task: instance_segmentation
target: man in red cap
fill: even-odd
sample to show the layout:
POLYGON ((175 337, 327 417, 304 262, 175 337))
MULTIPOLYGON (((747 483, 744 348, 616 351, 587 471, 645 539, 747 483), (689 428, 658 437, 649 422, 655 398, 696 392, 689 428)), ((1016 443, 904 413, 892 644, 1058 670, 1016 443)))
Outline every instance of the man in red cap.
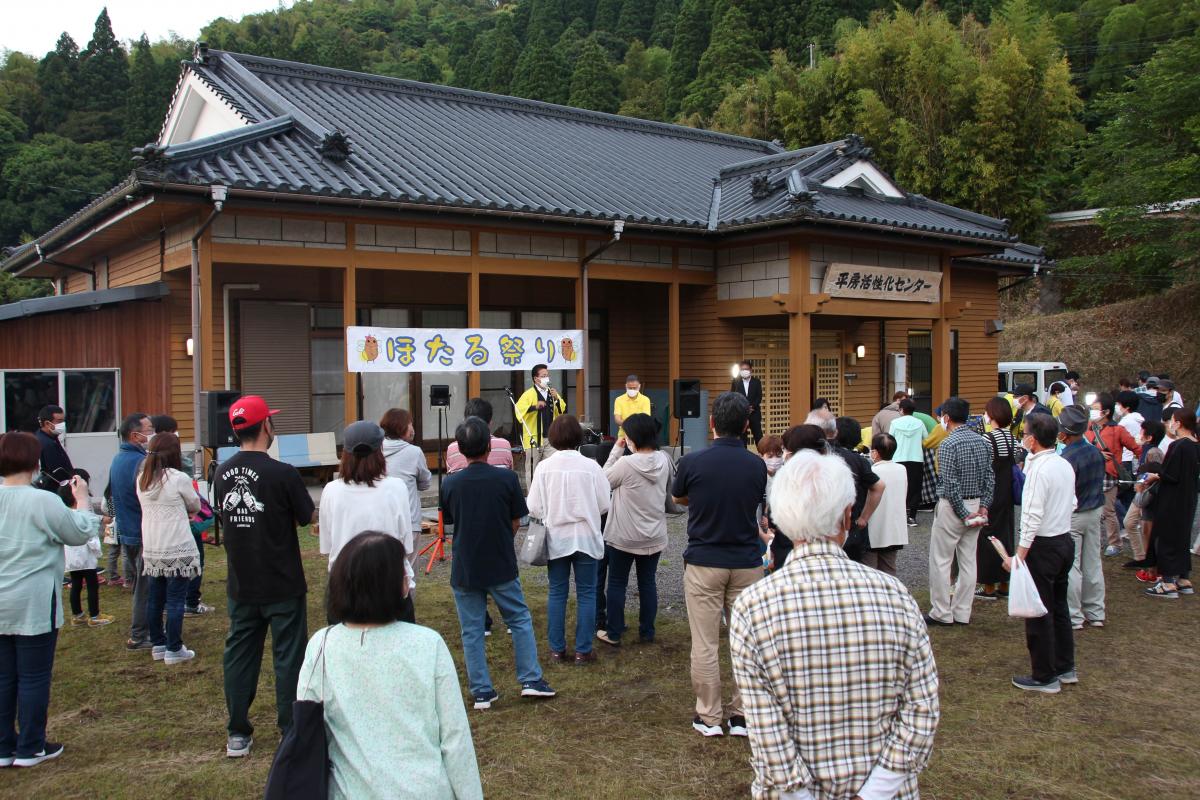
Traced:
POLYGON ((229 758, 247 756, 253 743, 249 709, 255 697, 268 627, 272 635, 278 725, 282 731, 290 727, 299 673, 307 642, 306 586, 296 528, 314 522, 314 504, 296 468, 274 459, 267 453, 274 439, 273 411, 259 395, 242 396, 229 407, 230 423, 240 442, 241 451, 220 466, 213 485, 224 529, 223 539, 228 561, 227 593, 230 624, 224 651, 224 688, 229 717, 227 751, 229 758))

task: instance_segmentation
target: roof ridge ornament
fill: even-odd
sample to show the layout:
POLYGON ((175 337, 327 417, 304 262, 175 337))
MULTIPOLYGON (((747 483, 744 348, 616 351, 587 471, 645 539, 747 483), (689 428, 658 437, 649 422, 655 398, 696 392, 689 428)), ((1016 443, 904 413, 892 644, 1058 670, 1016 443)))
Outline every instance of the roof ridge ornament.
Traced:
POLYGON ((193 58, 194 63, 201 65, 205 65, 208 64, 209 52, 209 47, 207 41, 198 41, 195 48, 193 58))
POLYGON ((873 153, 873 149, 865 144, 865 142, 861 136, 851 132, 844 137, 844 143, 839 149, 842 155, 848 158, 855 159, 870 159, 873 153))
POLYGON ((131 148, 132 158, 133 163, 139 168, 159 168, 166 162, 166 147, 154 142, 150 142, 143 146, 131 148))
POLYGON ((349 138, 345 133, 339 130, 335 130, 325 134, 318 148, 319 155, 336 163, 343 163, 348 159, 351 153, 351 146, 349 138))

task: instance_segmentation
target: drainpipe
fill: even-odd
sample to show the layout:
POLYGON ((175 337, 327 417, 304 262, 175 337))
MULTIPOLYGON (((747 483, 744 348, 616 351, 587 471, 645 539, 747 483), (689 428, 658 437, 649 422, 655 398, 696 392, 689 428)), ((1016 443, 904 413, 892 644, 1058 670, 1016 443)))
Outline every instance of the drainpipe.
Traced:
POLYGON ((231 334, 230 295, 231 291, 259 291, 261 286, 257 283, 228 283, 223 285, 223 312, 224 376, 224 390, 231 390, 231 361, 230 340, 231 334))
MULTIPOLYGON (((583 258, 580 265, 580 275, 582 291, 582 318, 580 322, 583 334, 581 356, 583 368, 583 380, 588 381, 589 335, 590 337, 588 264, 620 240, 624 227, 624 220, 614 220, 612 226, 612 235, 611 239, 603 243, 583 258)), ((583 387, 583 398, 582 419, 590 422, 589 409, 589 402, 590 388, 586 383, 583 387)))
POLYGON ((203 367, 203 350, 205 346, 201 338, 201 303, 200 296, 201 287, 199 261, 199 240, 221 212, 227 195, 227 187, 217 184, 210 186, 213 210, 191 239, 191 330, 193 346, 193 411, 195 438, 194 455, 194 478, 198 480, 202 475, 202 447, 200 441, 200 426, 201 418, 200 397, 203 367))

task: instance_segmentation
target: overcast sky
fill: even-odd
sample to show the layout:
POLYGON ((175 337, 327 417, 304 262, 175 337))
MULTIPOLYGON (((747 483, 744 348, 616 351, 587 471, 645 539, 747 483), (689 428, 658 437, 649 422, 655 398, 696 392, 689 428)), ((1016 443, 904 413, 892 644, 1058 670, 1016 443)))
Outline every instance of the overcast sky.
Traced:
POLYGON ((40 57, 53 48, 59 36, 65 29, 82 50, 90 38, 96 18, 103 7, 107 6, 116 37, 127 44, 146 33, 151 41, 165 38, 173 31, 184 39, 195 39, 205 24, 219 17, 237 19, 246 14, 272 9, 280 5, 291 6, 292 0, 0 0, 0 50, 16 50, 40 57))

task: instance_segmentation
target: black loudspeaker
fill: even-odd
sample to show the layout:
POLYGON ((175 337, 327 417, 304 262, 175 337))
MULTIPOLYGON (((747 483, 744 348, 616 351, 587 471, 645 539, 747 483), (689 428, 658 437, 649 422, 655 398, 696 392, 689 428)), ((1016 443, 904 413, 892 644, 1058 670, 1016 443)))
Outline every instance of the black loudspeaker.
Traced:
POLYGON ((242 394, 237 391, 201 391, 200 396, 200 409, 199 442, 202 447, 215 448, 238 445, 238 441, 234 434, 229 418, 229 408, 242 394))
POLYGON ((673 400, 672 404, 675 419, 699 418, 701 414, 700 403, 701 381, 692 379, 676 379, 673 385, 673 400))
POLYGON ((450 385, 430 385, 430 407, 448 407, 450 404, 450 385))

